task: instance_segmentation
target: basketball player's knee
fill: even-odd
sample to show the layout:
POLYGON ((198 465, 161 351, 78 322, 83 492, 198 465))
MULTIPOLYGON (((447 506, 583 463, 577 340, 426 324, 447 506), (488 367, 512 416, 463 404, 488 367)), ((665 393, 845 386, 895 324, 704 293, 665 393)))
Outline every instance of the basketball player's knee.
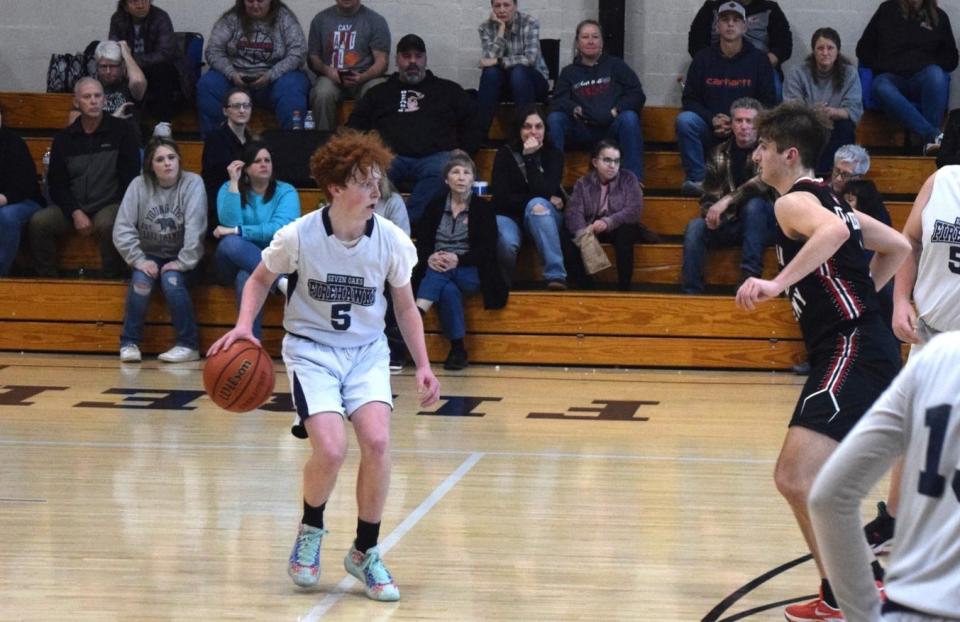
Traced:
POLYGON ((337 469, 344 463, 347 450, 346 443, 340 443, 333 439, 326 439, 317 444, 312 458, 326 467, 337 469))
POLYGON ((795 474, 783 469, 779 469, 775 472, 774 477, 776 486, 781 495, 793 506, 805 506, 807 501, 809 490, 809 485, 795 474))
POLYGON ((368 434, 364 439, 360 441, 362 453, 370 457, 376 458, 385 456, 389 450, 389 434, 386 430, 381 433, 368 434))

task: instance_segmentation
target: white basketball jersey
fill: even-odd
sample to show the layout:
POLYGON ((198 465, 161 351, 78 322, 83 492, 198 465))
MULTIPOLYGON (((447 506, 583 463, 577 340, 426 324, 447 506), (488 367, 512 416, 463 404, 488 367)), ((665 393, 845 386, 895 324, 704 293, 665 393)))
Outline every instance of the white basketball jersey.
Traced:
POLYGON ((396 288, 408 284, 417 260, 415 247, 409 237, 391 222, 377 215, 372 216, 360 241, 349 248, 334 236, 327 207, 304 216, 280 229, 262 255, 264 265, 274 273, 289 274, 290 284, 284 318, 284 327, 288 332, 327 346, 345 348, 366 345, 383 334, 386 308, 385 282, 396 288))
POLYGON ((906 367, 860 421, 825 464, 812 489, 810 499, 811 514, 826 571, 844 612, 849 620, 879 620, 880 599, 869 568, 867 547, 859 517, 860 502, 902 453, 904 462, 894 540, 886 575, 886 595, 889 601, 937 618, 960 619, 960 330, 936 335, 917 356, 911 356, 906 367))
POLYGON ((922 252, 919 263, 914 295, 920 318, 929 326, 937 331, 960 330, 960 166, 945 166, 936 173, 930 198, 922 213, 922 252))

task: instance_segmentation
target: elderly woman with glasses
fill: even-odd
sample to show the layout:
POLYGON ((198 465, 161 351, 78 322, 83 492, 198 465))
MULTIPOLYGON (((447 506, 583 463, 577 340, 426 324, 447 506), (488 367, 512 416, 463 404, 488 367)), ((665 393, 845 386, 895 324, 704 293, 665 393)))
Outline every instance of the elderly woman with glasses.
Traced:
POLYGON ((843 196, 848 182, 863 177, 868 171, 870 167, 870 158, 868 152, 863 147, 853 144, 846 144, 836 150, 833 160, 834 161, 830 183, 833 190, 838 196, 843 196))
POLYGON ((193 92, 193 83, 196 78, 177 43, 172 22, 168 13, 152 4, 151 0, 118 0, 116 10, 110 20, 108 39, 112 41, 123 42, 144 74, 146 79, 145 108, 159 121, 169 123, 193 92))

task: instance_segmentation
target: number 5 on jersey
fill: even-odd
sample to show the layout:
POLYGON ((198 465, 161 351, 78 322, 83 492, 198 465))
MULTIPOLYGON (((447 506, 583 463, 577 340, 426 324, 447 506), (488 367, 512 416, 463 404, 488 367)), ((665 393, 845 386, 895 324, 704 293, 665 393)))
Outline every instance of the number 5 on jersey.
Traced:
POLYGON ((345 303, 331 305, 331 325, 335 330, 344 331, 348 330, 351 324, 351 319, 349 312, 352 304, 345 303))

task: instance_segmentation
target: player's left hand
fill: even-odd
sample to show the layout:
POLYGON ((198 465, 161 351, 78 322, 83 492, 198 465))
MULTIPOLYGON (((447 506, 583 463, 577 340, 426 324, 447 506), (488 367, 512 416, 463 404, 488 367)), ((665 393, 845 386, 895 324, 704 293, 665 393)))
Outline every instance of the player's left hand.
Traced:
POLYGON ((433 373, 429 365, 416 369, 416 379, 418 394, 420 398, 420 407, 426 407, 438 402, 440 387, 439 382, 433 373))
POLYGON ((768 300, 777 296, 783 291, 783 287, 775 281, 762 279, 751 277, 746 280, 738 290, 736 296, 736 303, 739 308, 750 311, 755 310, 757 303, 768 300))

